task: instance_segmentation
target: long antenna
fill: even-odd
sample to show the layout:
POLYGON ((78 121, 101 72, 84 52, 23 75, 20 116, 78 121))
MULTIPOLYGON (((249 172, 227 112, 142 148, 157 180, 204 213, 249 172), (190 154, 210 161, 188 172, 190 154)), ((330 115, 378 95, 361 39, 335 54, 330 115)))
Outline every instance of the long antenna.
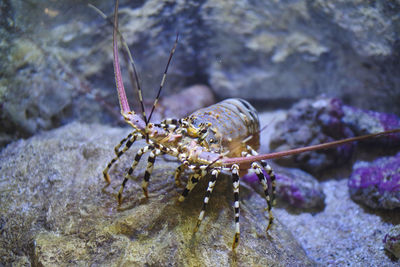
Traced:
MULTIPOLYGON (((113 27, 114 31, 113 37, 114 39, 114 44, 116 44, 115 38, 117 33, 124 48, 123 53, 125 60, 130 63, 128 66, 128 70, 130 79, 132 85, 136 83, 136 87, 139 100, 141 106, 142 114, 144 121, 147 126, 148 121, 146 117, 145 110, 143 102, 142 91, 140 85, 139 78, 136 69, 134 61, 129 48, 123 36, 118 29, 118 0, 117 0, 114 15, 114 22, 111 21, 104 12, 103 12, 92 4, 88 4, 88 6, 95 10, 102 17, 113 27)), ((117 54, 117 61, 119 66, 118 56, 117 54)), ((121 77, 120 73, 119 69, 119 77, 121 77)), ((117 83, 117 89, 118 87, 118 81, 117 83)), ((122 86, 123 89, 123 83, 122 86)), ((125 98, 126 100, 126 95, 125 98)), ((129 108, 129 104, 128 105, 129 108)))
POLYGON ((321 149, 325 149, 333 147, 347 143, 366 139, 383 135, 391 134, 400 132, 400 129, 395 129, 373 134, 371 134, 340 140, 326 143, 322 144, 309 146, 290 150, 279 152, 270 153, 262 155, 251 156, 244 158, 228 158, 222 159, 222 163, 228 165, 236 163, 249 163, 262 160, 278 158, 291 155, 298 154, 309 151, 317 150, 321 149))
POLYGON ((123 84, 121 72, 119 64, 118 45, 117 37, 118 21, 118 3, 119 1, 117 0, 115 6, 114 21, 113 42, 113 55, 114 59, 113 61, 115 78, 116 82, 117 92, 118 90, 119 100, 122 114, 123 113, 127 113, 131 111, 129 105, 125 92, 124 84, 123 84))
POLYGON ((160 85, 157 95, 153 104, 152 109, 149 116, 148 120, 149 122, 151 118, 156 105, 157 105, 158 100, 162 89, 166 79, 166 77, 170 63, 176 48, 178 41, 179 33, 176 34, 176 39, 170 53, 169 57, 160 85))
POLYGON ((141 106, 142 114, 144 120, 147 126, 149 120, 146 117, 146 115, 143 101, 142 92, 140 84, 139 79, 135 66, 134 62, 128 47, 126 43, 124 42, 123 41, 125 50, 126 53, 123 53, 125 60, 130 62, 129 66, 128 64, 128 69, 129 75, 131 82, 132 85, 136 83, 137 92, 139 100, 141 106))

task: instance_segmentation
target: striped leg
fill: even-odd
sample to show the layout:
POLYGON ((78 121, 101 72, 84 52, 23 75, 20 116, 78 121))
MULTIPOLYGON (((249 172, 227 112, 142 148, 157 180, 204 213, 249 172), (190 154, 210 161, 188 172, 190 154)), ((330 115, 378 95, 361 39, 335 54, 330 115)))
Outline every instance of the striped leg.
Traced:
MULTIPOLYGON (((276 205, 276 178, 274 173, 272 169, 266 161, 262 160, 260 162, 263 168, 264 168, 271 180, 272 193, 270 198, 269 188, 268 187, 268 182, 258 163, 254 163, 253 162, 252 167, 255 171, 260 181, 263 186, 264 191, 267 202, 267 207, 269 215, 269 220, 268 225, 266 231, 268 231, 272 225, 274 219, 273 215, 271 211, 272 207, 276 205)), ((253 155, 258 155, 258 153, 253 149, 249 146, 247 146, 247 148, 251 153, 253 155)))
POLYGON ((239 167, 237 164, 233 164, 231 168, 232 176, 233 187, 234 197, 234 202, 235 222, 235 234, 233 242, 232 248, 234 251, 239 242, 240 233, 239 214, 239 167))
POLYGON ((140 149, 139 149, 136 155, 133 163, 129 169, 122 183, 119 191, 117 197, 119 205, 121 205, 122 201, 122 193, 126 184, 128 180, 129 179, 133 179, 133 177, 131 176, 134 170, 138 164, 143 154, 149 150, 153 150, 155 148, 151 145, 148 145, 144 147, 140 149))
POLYGON ((120 147, 129 139, 130 139, 135 132, 131 133, 129 133, 128 136, 125 137, 125 138, 121 140, 119 144, 114 147, 114 151, 115 155, 118 155, 120 147))
POLYGON ((261 168, 257 162, 253 162, 251 167, 253 168, 256 174, 259 179, 260 183, 262 184, 265 195, 265 196, 267 203, 267 208, 269 216, 269 219, 267 228, 267 232, 270 228, 273 222, 274 217, 271 211, 272 206, 271 204, 271 200, 269 192, 268 182, 261 168))
POLYGON ((270 165, 265 161, 264 160, 260 160, 261 164, 266 171, 269 176, 271 180, 272 193, 271 200, 272 206, 275 206, 276 204, 276 177, 274 172, 270 165))
POLYGON ((175 180, 175 182, 176 186, 181 187, 182 187, 181 179, 180 178, 182 174, 182 172, 186 169, 186 165, 182 164, 180 165, 176 168, 174 176, 175 180))
POLYGON ((188 180, 188 182, 184 190, 181 195, 178 199, 179 202, 183 202, 192 189, 196 186, 200 179, 206 175, 206 171, 204 170, 196 170, 195 173, 191 174, 188 180))
POLYGON ((106 187, 111 183, 110 178, 108 172, 109 170, 116 161, 128 150, 135 141, 143 138, 142 134, 138 132, 132 132, 117 145, 114 149, 116 156, 108 163, 106 167, 103 171, 103 176, 104 178, 107 183, 106 187), (128 140, 125 145, 125 147, 121 150, 118 149, 122 146, 121 145, 127 140, 128 140))
POLYGON ((178 127, 179 123, 180 122, 176 119, 169 118, 164 120, 161 123, 157 124, 154 125, 157 126, 169 131, 173 131, 178 127))
POLYGON ((197 231, 204 217, 205 211, 210 198, 212 192, 216 183, 217 178, 219 173, 220 173, 220 170, 216 169, 213 169, 211 172, 211 178, 208 184, 208 186, 205 197, 203 203, 202 209, 200 213, 195 227, 194 232, 198 232, 197 231))
POLYGON ((151 151, 149 156, 147 166, 145 172, 144 179, 142 183, 142 187, 145 197, 148 198, 148 191, 147 189, 151 173, 152 173, 156 156, 157 156, 162 153, 161 152, 159 149, 155 149, 151 151))

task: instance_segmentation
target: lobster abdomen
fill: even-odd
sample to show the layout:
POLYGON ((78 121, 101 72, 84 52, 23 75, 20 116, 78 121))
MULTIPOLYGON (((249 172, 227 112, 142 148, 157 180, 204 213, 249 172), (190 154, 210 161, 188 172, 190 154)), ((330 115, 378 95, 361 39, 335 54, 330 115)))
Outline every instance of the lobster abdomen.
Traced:
POLYGON ((259 131, 260 127, 259 123, 259 119, 255 108, 246 101, 242 99, 235 98, 231 98, 205 108, 200 109, 190 115, 188 119, 193 126, 198 127, 208 124, 208 133, 205 139, 205 141, 210 149, 210 151, 221 153, 228 151, 227 157, 240 157, 242 152, 246 150, 246 145, 250 145, 253 149, 258 150, 260 144, 259 137, 259 131), (248 139, 246 143, 242 141, 248 139))

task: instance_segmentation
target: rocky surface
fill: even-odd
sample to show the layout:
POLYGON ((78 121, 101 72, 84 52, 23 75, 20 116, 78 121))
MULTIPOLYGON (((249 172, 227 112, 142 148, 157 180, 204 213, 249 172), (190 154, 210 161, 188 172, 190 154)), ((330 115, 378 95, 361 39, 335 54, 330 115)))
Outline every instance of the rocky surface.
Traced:
POLYGON ((392 227, 389 231, 385 236, 383 240, 384 245, 385 249, 389 251, 391 253, 398 259, 400 258, 400 225, 395 225, 397 226, 392 227))
MULTIPOLYGON (((352 131, 357 135, 371 134, 374 133, 400 128, 400 117, 394 114, 391 114, 369 110, 364 110, 354 107, 343 105, 343 113, 344 115, 342 119, 343 124, 351 128, 352 131)), ((372 141, 375 143, 379 143, 380 145, 393 146, 400 146, 400 134, 391 134, 393 135, 388 135, 383 138, 375 139, 372 141)), ((368 143, 368 140, 364 141, 368 143)))
MULTIPOLYGON (((400 128, 400 118, 394 114, 390 114, 368 110, 364 110, 350 106, 344 105, 342 101, 336 98, 322 97, 318 97, 313 99, 304 99, 295 104, 288 112, 286 117, 277 121, 269 143, 271 151, 281 151, 324 143, 342 139, 396 129, 400 128)), ((313 151, 278 159, 279 163, 284 165, 298 167, 313 173, 317 173, 327 168, 337 167, 350 162, 354 151, 360 145, 365 147, 370 150, 374 147, 382 150, 393 151, 397 148, 400 148, 400 134, 392 134, 377 138, 369 139, 358 142, 349 143, 329 149, 313 151)))
POLYGON ((372 162, 359 161, 353 167, 353 171, 348 182, 349 190, 351 197, 356 201, 373 208, 389 209, 400 208, 400 151, 397 155, 390 157, 385 157, 379 158, 372 162))
MULTIPOLYGON (((291 207, 296 210, 319 210, 323 209, 324 205, 325 196, 317 179, 311 175, 299 169, 278 167, 278 166, 273 165, 273 169, 276 177, 276 194, 279 204, 291 207)), ((250 185, 255 190, 260 194, 263 195, 264 193, 257 177, 255 173, 244 176, 242 179, 250 185)), ((269 182, 270 180, 268 175, 264 170, 264 174, 267 178, 269 182)))
POLYGON ((275 214, 290 230, 306 251, 309 256, 322 266, 399 266, 399 260, 394 258, 384 250, 384 245, 382 241, 391 228, 395 225, 400 224, 400 213, 397 211, 385 211, 379 212, 364 208, 353 201, 350 197, 347 186, 347 181, 343 176, 341 180, 322 181, 321 185, 326 196, 325 202, 326 206, 322 212, 314 213, 315 212, 291 213, 284 209, 279 208, 275 209, 275 214))
MULTIPOLYGON (((180 31, 180 41, 169 72, 164 95, 170 95, 192 83, 208 84, 219 98, 236 96, 256 100, 274 107, 306 97, 313 97, 321 93, 345 99, 345 103, 368 109, 383 111, 398 112, 400 68, 398 35, 400 27, 398 17, 400 6, 399 1, 355 2, 307 0, 265 2, 261 1, 160 1, 154 0, 136 1, 120 0, 120 28, 132 50, 140 76, 146 99, 153 99, 177 31, 180 31)), ((0 144, 3 145, 18 138, 31 136, 41 130, 54 128, 76 119, 86 122, 115 123, 118 119, 118 111, 112 67, 111 30, 109 23, 87 6, 87 1, 69 1, 5 0, 0 3, 0 70, 0 144)), ((99 0, 94 3, 109 16, 113 11, 113 1, 99 0)), ((133 92, 129 89, 129 100, 136 101, 133 92)))
MULTIPOLYGON (((271 151, 281 151, 329 142, 354 136, 352 130, 341 121, 344 115, 343 110, 343 104, 339 99, 322 97, 314 99, 304 99, 294 105, 289 111, 286 118, 277 122, 275 126, 275 130, 271 136, 270 147, 271 151)), ((350 159, 354 148, 354 144, 350 143, 329 149, 308 152, 288 157, 282 158, 278 160, 280 164, 302 168, 312 173, 317 173, 329 167, 337 166, 346 162, 350 159)))
MULTIPOLYGON (((231 250, 234 229, 232 204, 233 200, 230 178, 221 176, 214 191, 204 220, 198 232, 194 236, 193 231, 203 200, 206 189, 206 183, 199 184, 183 204, 176 204, 180 190, 174 186, 173 172, 177 164, 173 161, 165 161, 161 156, 156 162, 149 189, 149 199, 144 199, 141 189, 141 179, 127 183, 122 206, 118 210, 115 194, 118 189, 125 169, 129 166, 140 143, 127 152, 111 171, 112 184, 103 194, 102 189, 105 184, 101 174, 104 167, 113 155, 113 147, 127 133, 125 129, 119 129, 93 124, 89 125, 74 123, 52 131, 10 144, 0 153, 0 193, 1 211, 0 261, 4 264, 45 266, 54 265, 105 265, 110 266, 133 265, 205 265, 272 266, 313 265, 313 261, 308 258, 300 245, 277 219, 269 234, 265 234, 267 219, 263 211, 265 199, 246 187, 241 187, 241 241, 235 255, 231 250)), ((137 167, 136 175, 142 176, 146 161, 137 167)))
MULTIPOLYGON (((160 99, 154 111, 153 115, 151 119, 152 122, 160 122, 164 119, 169 118, 182 118, 187 116, 197 110, 201 108, 209 106, 215 103, 216 101, 211 89, 207 86, 198 84, 199 85, 193 85, 183 89, 183 90, 178 93, 167 96, 160 99)), ((146 107, 146 114, 150 114, 151 109, 153 105, 153 100, 149 101, 145 101, 146 107)))

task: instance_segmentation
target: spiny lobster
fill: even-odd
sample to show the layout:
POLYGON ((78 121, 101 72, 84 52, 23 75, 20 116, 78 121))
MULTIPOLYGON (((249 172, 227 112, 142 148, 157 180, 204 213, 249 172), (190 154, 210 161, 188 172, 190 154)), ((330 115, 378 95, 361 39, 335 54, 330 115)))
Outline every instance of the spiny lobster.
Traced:
POLYGON ((128 170, 117 196, 120 205, 122 201, 122 192, 128 180, 133 178, 132 174, 143 154, 150 151, 142 185, 144 196, 148 197, 148 184, 156 157, 163 154, 168 154, 177 158, 181 164, 175 171, 175 182, 177 186, 181 186, 180 177, 184 170, 188 169, 192 171, 187 184, 178 201, 183 201, 188 194, 192 190, 202 177, 211 174, 202 208, 195 227, 195 232, 198 230, 217 179, 221 171, 229 171, 232 176, 234 199, 234 209, 235 231, 232 248, 234 251, 238 244, 240 232, 239 219, 239 171, 245 172, 249 169, 254 170, 264 189, 269 219, 266 231, 270 229, 274 219, 271 209, 275 202, 275 176, 272 169, 264 160, 291 155, 313 150, 324 149, 346 143, 392 133, 400 132, 398 129, 311 146, 280 152, 261 155, 256 154, 260 144, 260 127, 257 112, 247 101, 240 99, 228 99, 214 105, 199 110, 185 118, 179 119, 167 119, 159 123, 151 123, 150 120, 160 95, 161 90, 165 82, 168 69, 178 42, 178 33, 168 60, 156 98, 148 119, 144 110, 142 94, 135 66, 127 45, 118 29, 118 0, 116 0, 113 25, 113 60, 116 84, 122 115, 126 122, 134 128, 133 132, 123 139, 115 148, 115 156, 104 169, 103 174, 108 186, 110 182, 108 171, 112 166, 131 146, 136 140, 145 139, 147 145, 138 151, 132 165, 128 170), (138 97, 141 105, 142 117, 131 110, 126 96, 119 63, 118 46, 118 36, 124 45, 126 58, 130 61, 129 72, 132 81, 136 82, 138 97), (263 171, 265 169, 271 180, 271 190, 263 171), (124 148, 120 149, 124 143, 124 148))

